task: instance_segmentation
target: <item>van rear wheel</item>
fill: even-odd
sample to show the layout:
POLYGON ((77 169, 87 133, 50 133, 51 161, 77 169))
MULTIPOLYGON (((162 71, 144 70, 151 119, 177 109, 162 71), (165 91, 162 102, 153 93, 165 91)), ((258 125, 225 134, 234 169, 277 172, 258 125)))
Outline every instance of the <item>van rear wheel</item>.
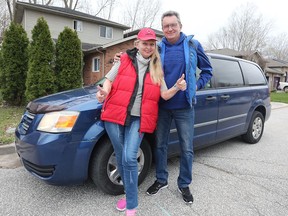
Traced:
POLYGON ((258 143, 261 138, 263 134, 264 128, 264 119, 263 115, 259 111, 255 111, 253 114, 249 125, 246 134, 242 135, 243 140, 248 143, 253 144, 258 143))

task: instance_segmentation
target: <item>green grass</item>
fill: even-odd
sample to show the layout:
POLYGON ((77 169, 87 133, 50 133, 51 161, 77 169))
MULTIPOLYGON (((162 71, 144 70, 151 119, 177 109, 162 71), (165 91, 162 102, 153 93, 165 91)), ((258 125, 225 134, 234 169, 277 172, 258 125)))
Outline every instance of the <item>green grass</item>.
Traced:
POLYGON ((23 107, 13 107, 1 106, 1 103, 0 106, 0 145, 12 143, 14 140, 14 133, 6 133, 6 130, 10 128, 16 128, 17 125, 20 121, 22 115, 25 108, 23 107))
MULTIPOLYGON (((26 107, 13 107, 1 106, 1 102, 0 105, 0 145, 12 143, 14 140, 14 133, 6 133, 7 128, 16 128, 16 127, 20 120, 22 115, 25 108, 26 107)), ((287 103, 288 105, 288 93, 280 92, 271 92, 270 97, 271 95, 271 101, 274 102, 278 102, 287 103)))
POLYGON ((288 105, 288 93, 280 92, 271 92, 270 97, 271 97, 271 101, 274 102, 278 102, 287 103, 288 105))

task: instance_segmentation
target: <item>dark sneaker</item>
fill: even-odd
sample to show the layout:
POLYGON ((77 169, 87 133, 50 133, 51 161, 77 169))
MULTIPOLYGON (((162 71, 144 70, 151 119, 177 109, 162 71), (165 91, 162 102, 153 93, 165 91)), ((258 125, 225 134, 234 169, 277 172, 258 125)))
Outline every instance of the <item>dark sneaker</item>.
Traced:
POLYGON ((153 185, 148 188, 146 192, 148 195, 153 195, 157 194, 159 190, 163 189, 168 187, 168 183, 167 182, 165 183, 161 183, 156 180, 153 184, 153 185))
POLYGON ((188 203, 191 204, 192 204, 194 200, 193 197, 193 196, 190 191, 189 187, 184 187, 186 188, 178 188, 178 190, 182 195, 182 199, 183 197, 184 202, 188 204, 188 203))

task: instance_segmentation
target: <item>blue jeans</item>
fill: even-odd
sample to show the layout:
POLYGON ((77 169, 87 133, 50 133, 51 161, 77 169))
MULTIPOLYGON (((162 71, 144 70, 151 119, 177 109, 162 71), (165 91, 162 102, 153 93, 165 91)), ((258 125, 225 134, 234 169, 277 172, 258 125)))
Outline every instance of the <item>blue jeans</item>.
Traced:
POLYGON ((117 124, 109 122, 104 122, 106 130, 111 141, 116 155, 118 170, 123 182, 126 195, 127 209, 135 209, 138 205, 138 174, 137 155, 144 133, 139 134, 140 122, 140 117, 132 117, 129 126, 124 126, 117 124))
POLYGON ((156 138, 155 160, 156 164, 156 177, 158 182, 163 183, 168 182, 167 161, 167 151, 169 139, 170 130, 172 121, 174 119, 176 127, 178 134, 180 147, 181 151, 180 160, 180 170, 179 175, 177 180, 177 184, 179 188, 187 187, 192 181, 192 164, 194 155, 193 148, 194 124, 194 108, 171 110, 159 109, 159 116, 157 125, 156 138))

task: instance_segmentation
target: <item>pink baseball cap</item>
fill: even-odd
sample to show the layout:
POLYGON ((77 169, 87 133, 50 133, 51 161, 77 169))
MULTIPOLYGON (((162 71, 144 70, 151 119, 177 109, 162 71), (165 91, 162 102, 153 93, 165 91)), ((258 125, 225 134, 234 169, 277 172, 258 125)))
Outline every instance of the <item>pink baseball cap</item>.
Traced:
POLYGON ((142 28, 139 32, 137 36, 138 39, 141 40, 147 41, 148 40, 158 40, 156 39, 156 35, 155 33, 152 29, 148 28, 142 28))

